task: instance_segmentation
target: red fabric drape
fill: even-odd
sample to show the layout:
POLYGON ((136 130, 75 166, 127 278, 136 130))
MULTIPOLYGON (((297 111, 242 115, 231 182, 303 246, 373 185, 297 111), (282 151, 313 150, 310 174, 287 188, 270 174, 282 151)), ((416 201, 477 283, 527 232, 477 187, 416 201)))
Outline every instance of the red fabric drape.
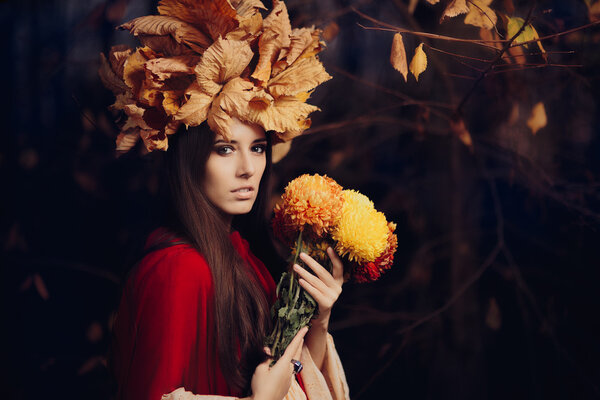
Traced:
MULTIPOLYGON (((213 329, 213 285, 210 270, 204 258, 189 245, 179 244, 152 252, 143 259, 129 278, 123 293, 114 327, 113 359, 112 366, 119 386, 117 399, 138 400, 160 400, 161 396, 183 386, 187 390, 200 394, 232 395, 220 370, 214 346, 213 329)), ((262 262, 249 251, 248 243, 235 231, 230 237, 234 247, 255 273, 264 288, 271 303, 275 300, 275 282, 262 262)), ((148 244, 162 234, 158 229, 148 238, 148 244)))

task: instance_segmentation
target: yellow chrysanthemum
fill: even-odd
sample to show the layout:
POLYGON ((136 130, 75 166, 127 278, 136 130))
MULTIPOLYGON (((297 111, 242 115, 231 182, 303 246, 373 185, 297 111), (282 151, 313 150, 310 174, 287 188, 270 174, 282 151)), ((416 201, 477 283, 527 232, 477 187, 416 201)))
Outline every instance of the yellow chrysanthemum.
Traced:
POLYGON ((372 202, 365 196, 353 190, 344 190, 342 193, 344 201, 340 220, 333 230, 332 237, 337 243, 335 248, 337 253, 342 256, 347 256, 349 260, 361 263, 373 261, 383 253, 387 246, 388 234, 389 230, 385 215, 375 209, 372 202))
POLYGON ((294 227, 300 232, 308 225, 319 238, 338 222, 343 203, 342 187, 332 179, 326 176, 305 174, 288 183, 282 198, 283 202, 280 206, 279 217, 283 219, 287 228, 294 227))

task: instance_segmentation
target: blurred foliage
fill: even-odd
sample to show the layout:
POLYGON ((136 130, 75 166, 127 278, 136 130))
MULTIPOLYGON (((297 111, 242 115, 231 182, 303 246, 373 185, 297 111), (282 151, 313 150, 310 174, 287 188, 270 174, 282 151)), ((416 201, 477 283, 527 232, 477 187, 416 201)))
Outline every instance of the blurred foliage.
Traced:
MULTIPOLYGON (((490 55, 468 43, 444 42, 402 34, 409 56, 423 42, 429 65, 416 82, 411 75, 407 80, 389 64, 394 32, 366 29, 369 23, 352 8, 379 21, 413 31, 465 38, 478 38, 479 28, 465 24, 462 17, 439 22, 445 5, 411 0, 289 0, 288 5, 293 26, 315 25, 325 30, 328 46, 320 58, 334 78, 317 89, 310 102, 321 107, 308 134, 295 140, 288 156, 275 166, 274 198, 278 197, 286 182, 302 173, 326 173, 342 184, 367 194, 398 228, 399 247, 394 268, 375 284, 346 286, 334 313, 331 327, 355 399, 394 397, 443 399, 600 398, 599 328, 595 312, 600 303, 596 288, 599 276, 599 153, 600 29, 596 26, 543 41, 553 64, 582 65, 574 68, 545 67, 486 74, 460 109, 460 120, 447 120, 474 85, 478 72, 450 53, 479 58, 490 55), (548 122, 534 134, 528 124, 536 105, 542 101, 548 122), (465 130, 472 144, 465 147, 465 130)), ((122 22, 155 12, 156 3, 137 0, 88 1, 17 0, 0 3, 7 56, 3 68, 8 91, 0 170, 6 188, 1 199, 2 290, 7 361, 3 364, 8 398, 110 398, 113 390, 105 366, 111 323, 122 284, 160 210, 160 157, 133 155, 114 157, 115 117, 106 107, 114 100, 98 79, 99 55, 117 43, 137 44, 128 34, 113 29, 122 22)), ((539 3, 529 16, 539 38, 574 29, 597 19, 598 1, 549 0, 539 3)), ((496 0, 490 6, 507 11, 509 2, 515 8, 511 15, 527 20, 532 2, 496 0)))

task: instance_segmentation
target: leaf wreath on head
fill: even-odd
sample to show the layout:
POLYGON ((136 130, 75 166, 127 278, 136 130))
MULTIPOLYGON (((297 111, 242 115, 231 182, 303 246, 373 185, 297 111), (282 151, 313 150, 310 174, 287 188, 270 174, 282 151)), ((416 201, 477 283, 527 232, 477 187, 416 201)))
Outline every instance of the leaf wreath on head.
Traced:
POLYGON ((138 38, 143 46, 134 50, 122 45, 112 47, 107 57, 101 53, 102 64, 99 73, 104 85, 115 93, 116 101, 110 108, 123 111, 126 119, 117 138, 117 151, 129 151, 141 137, 147 150, 168 150, 168 136, 176 132, 181 125, 196 126, 206 121, 212 130, 227 140, 231 138, 230 125, 233 118, 259 125, 266 131, 273 131, 277 136, 277 141, 289 141, 310 127, 311 121, 308 115, 319 108, 305 102, 315 87, 331 78, 316 56, 325 46, 320 39, 321 30, 313 28, 292 29, 285 4, 278 0, 273 0, 273 9, 264 20, 260 11, 265 9, 260 0, 160 0, 158 7, 159 14, 136 18, 120 26, 138 38))

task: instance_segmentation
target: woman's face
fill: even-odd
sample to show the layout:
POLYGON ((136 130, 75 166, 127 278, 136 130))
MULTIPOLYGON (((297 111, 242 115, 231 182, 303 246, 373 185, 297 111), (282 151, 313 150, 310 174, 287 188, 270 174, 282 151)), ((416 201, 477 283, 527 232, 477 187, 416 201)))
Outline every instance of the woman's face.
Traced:
POLYGON ((210 202, 225 214, 230 216, 248 213, 252 208, 258 192, 260 182, 266 166, 266 157, 267 139, 264 131, 259 127, 242 123, 234 118, 231 129, 232 135, 231 140, 226 142, 222 136, 217 134, 209 157, 207 161, 203 187, 204 192, 210 202))

